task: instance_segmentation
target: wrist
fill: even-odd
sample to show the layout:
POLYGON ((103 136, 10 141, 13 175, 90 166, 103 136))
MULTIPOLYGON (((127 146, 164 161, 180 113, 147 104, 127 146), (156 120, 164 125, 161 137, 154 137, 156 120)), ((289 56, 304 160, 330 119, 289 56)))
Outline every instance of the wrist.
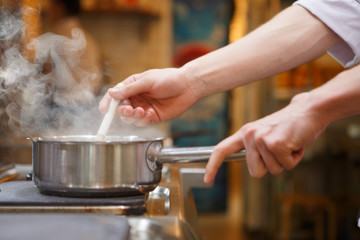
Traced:
POLYGON ((313 120, 317 121, 320 120, 327 124, 336 120, 353 115, 360 114, 360 85, 359 81, 360 65, 357 66, 342 72, 325 84, 309 92, 295 96, 292 101, 294 104, 300 102, 299 108, 305 108, 305 111, 316 114, 318 118, 313 120))
POLYGON ((294 96, 291 101, 290 105, 295 109, 294 111, 302 112, 305 115, 313 119, 313 124, 316 125, 322 129, 326 128, 331 122, 335 120, 335 117, 329 113, 329 102, 322 98, 317 94, 312 91, 309 92, 301 93, 294 96))
POLYGON ((182 79, 185 81, 188 88, 193 94, 196 99, 197 100, 207 95, 209 95, 205 93, 206 86, 206 82, 200 77, 196 75, 196 68, 191 62, 186 64, 179 68, 180 74, 182 75, 182 79))

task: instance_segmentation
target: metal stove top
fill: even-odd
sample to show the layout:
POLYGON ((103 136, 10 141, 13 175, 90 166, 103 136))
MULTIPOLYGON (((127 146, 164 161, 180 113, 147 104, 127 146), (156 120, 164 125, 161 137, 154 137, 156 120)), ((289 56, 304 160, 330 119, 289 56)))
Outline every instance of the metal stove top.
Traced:
MULTIPOLYGON (((185 169, 174 167, 169 168, 164 167, 163 178, 159 185, 155 190, 144 195, 121 197, 91 198, 80 198, 42 195, 32 181, 14 181, 0 184, 0 232, 4 230, 15 235, 12 239, 36 239, 30 237, 35 235, 37 240, 53 238, 59 232, 66 231, 68 236, 88 234, 80 228, 72 226, 87 227, 89 220, 94 231, 91 239, 112 239, 113 238, 94 237, 101 233, 108 234, 103 231, 118 231, 116 229, 123 228, 122 232, 124 237, 115 239, 138 240, 154 239, 159 240, 202 240, 196 210, 190 190, 191 187, 204 187, 202 183, 204 169, 185 169), (60 230, 55 227, 49 227, 50 231, 31 231, 31 226, 35 229, 40 226, 63 226, 60 230), (24 226, 29 232, 19 230, 18 226, 24 226), (4 224, 11 218, 14 224, 4 224), (41 232, 41 236, 36 235, 41 232)), ((77 239, 70 237, 66 239, 77 239)), ((81 239, 90 239, 85 237, 81 239)))
POLYGON ((0 184, 0 212, 66 212, 89 213, 91 212, 96 213, 109 213, 119 215, 141 215, 146 212, 145 201, 145 195, 140 195, 121 197, 88 198, 84 198, 52 196, 41 194, 38 188, 34 185, 32 181, 14 181, 12 182, 7 182, 0 184))
POLYGON ((128 240, 131 235, 131 228, 127 219, 111 215, 75 214, 48 214, 8 214, 0 214, 0 225, 1 239, 8 239, 19 240, 23 239, 36 240, 46 240, 50 239, 55 240, 60 240, 64 239, 71 240, 87 239, 98 240, 128 240))

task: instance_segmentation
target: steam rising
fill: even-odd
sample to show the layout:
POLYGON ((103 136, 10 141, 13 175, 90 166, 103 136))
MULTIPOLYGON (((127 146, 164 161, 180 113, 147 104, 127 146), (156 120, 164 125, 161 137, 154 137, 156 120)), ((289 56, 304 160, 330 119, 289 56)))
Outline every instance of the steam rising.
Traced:
MULTIPOLYGON (((8 128, 22 135, 33 137, 34 136, 95 134, 101 122, 103 116, 98 110, 98 103, 104 91, 96 96, 91 85, 92 81, 99 76, 99 71, 89 72, 81 68, 80 58, 86 47, 86 40, 81 29, 73 29, 71 38, 51 33, 44 34, 32 40, 26 47, 23 43, 24 31, 24 24, 21 19, 21 12, 10 13, 1 8, 0 19, 0 119, 2 126, 0 134, 5 135, 4 129, 8 128), (34 55, 31 61, 23 54, 28 51, 33 51, 34 55)), ((120 135, 136 135, 134 127, 123 127, 119 120, 114 119, 113 127, 110 133, 120 135)), ((142 129, 142 135, 159 135, 158 131, 142 129)))

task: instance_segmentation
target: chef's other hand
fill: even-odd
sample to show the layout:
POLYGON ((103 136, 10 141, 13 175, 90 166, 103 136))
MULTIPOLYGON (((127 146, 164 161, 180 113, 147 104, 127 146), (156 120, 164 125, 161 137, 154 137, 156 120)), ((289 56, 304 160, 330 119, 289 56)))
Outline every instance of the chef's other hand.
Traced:
POLYGON ((111 98, 121 99, 120 103, 117 109, 118 114, 124 117, 123 121, 140 126, 169 119, 178 116, 186 110, 197 101, 200 97, 190 80, 180 68, 168 68, 166 69, 154 69, 138 74, 132 75, 114 87, 110 88, 99 104, 99 110, 103 113, 107 111, 111 98))
POLYGON ((327 124, 322 120, 322 116, 315 111, 307 107, 305 99, 307 94, 302 94, 295 97, 288 106, 276 112, 261 119, 247 124, 240 128, 236 133, 220 142, 215 148, 206 167, 206 173, 204 179, 204 183, 212 183, 217 172, 225 157, 241 150, 246 149, 246 159, 249 172, 251 176, 259 178, 263 176, 268 170, 271 174, 276 175, 282 172, 284 168, 289 170, 295 167, 302 158, 304 154, 304 148, 316 139, 319 134, 324 130, 327 124))

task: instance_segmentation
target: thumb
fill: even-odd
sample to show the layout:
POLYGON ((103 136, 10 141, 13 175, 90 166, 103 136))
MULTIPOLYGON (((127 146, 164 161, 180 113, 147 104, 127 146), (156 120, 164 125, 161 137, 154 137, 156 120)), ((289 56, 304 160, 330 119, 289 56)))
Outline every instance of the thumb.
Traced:
POLYGON ((100 102, 99 105, 99 111, 104 114, 107 111, 110 104, 112 98, 110 96, 108 92, 107 92, 100 102))

